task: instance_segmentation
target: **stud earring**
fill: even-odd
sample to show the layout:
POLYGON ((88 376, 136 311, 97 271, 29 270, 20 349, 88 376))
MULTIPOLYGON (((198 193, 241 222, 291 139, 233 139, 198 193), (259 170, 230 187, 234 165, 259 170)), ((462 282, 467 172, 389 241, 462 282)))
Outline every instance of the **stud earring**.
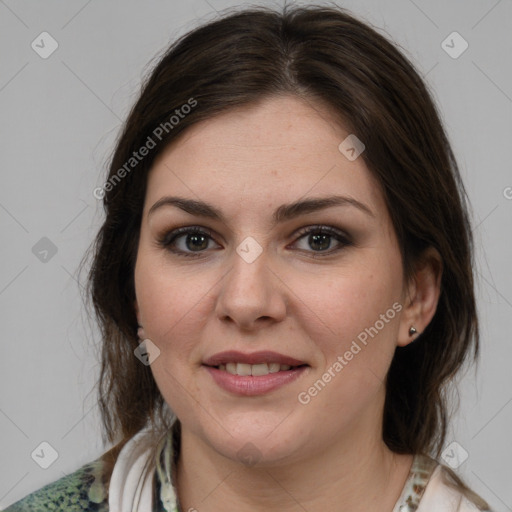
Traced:
POLYGON ((415 327, 413 326, 412 325, 409 329, 409 335, 412 336, 417 333, 417 331, 415 327))
POLYGON ((142 341, 142 340, 146 339, 145 331, 144 331, 143 327, 139 325, 138 328, 137 334, 139 339, 142 341))

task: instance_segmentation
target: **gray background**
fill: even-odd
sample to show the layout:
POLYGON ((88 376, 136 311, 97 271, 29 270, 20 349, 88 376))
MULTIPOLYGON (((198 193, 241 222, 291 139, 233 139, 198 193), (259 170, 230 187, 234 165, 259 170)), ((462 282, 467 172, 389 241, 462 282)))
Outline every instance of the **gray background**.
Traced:
MULTIPOLYGON (((1 229, 0 310, 3 335, 0 396, 1 460, 0 509, 88 462, 109 448, 102 445, 94 384, 99 368, 96 357, 99 334, 84 312, 76 268, 102 221, 102 210, 91 192, 104 181, 105 169, 121 124, 138 93, 140 82, 151 60, 179 35, 210 19, 226 7, 242 6, 242 2, 215 0, 123 2, 105 1, 35 2, 0 0, 1 65, 0 69, 1 149, 0 225, 1 229), (48 59, 41 58, 30 45, 46 30, 60 45, 48 59), (52 451, 38 446, 45 440, 58 452, 58 459, 44 470, 30 457, 36 448, 42 464, 52 451), (49 239, 58 252, 37 253, 49 245, 49 239)), ((512 277, 509 266, 512 259, 512 176, 509 157, 512 138, 512 0, 431 1, 409 0, 360 0, 337 2, 373 24, 401 45, 432 87, 453 144, 472 203, 477 250, 478 297, 482 326, 482 351, 478 371, 471 369, 460 379, 461 407, 453 422, 446 446, 455 441, 470 455, 456 471, 498 511, 512 510, 512 441, 512 373, 510 369, 512 319, 512 277), (470 44, 459 58, 450 57, 440 44, 455 30, 470 44)), ((450 45, 461 49, 459 41, 450 45)))

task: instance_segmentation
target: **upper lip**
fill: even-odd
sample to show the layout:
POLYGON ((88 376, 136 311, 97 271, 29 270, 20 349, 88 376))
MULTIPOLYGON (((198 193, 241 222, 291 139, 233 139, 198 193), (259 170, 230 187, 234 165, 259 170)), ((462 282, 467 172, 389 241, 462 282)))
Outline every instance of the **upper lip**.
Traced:
POLYGON ((304 362, 291 357, 271 351, 261 351, 249 353, 244 353, 232 350, 217 353, 203 361, 203 364, 209 366, 219 366, 219 365, 233 362, 249 364, 272 363, 278 363, 282 365, 297 366, 307 364, 304 362))

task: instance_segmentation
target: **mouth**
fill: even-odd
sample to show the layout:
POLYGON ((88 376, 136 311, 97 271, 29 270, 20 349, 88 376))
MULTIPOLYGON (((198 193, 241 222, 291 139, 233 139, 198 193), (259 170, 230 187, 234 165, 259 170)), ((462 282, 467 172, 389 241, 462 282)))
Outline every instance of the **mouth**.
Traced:
POLYGON ((235 395, 252 396, 266 394, 294 381, 309 371, 310 365, 300 360, 285 355, 270 351, 262 351, 248 354, 236 351, 228 351, 226 352, 218 353, 205 360, 202 365, 208 372, 215 383, 225 391, 235 395))

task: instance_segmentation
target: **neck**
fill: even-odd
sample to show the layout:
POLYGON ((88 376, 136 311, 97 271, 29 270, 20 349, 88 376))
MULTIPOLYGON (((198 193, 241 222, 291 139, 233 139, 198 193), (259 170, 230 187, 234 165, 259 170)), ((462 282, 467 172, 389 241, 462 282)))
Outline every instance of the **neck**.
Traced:
POLYGON ((372 510, 391 511, 399 498, 409 473, 414 456, 396 454, 390 451, 382 440, 372 432, 356 431, 353 436, 339 436, 344 438, 335 446, 331 445, 324 451, 297 462, 263 467, 247 466, 223 456, 182 426, 181 449, 177 466, 176 483, 182 510, 198 510, 202 512, 212 512, 220 510, 235 510, 242 512, 258 510, 287 512, 305 510, 312 512, 330 510, 349 510, 353 512, 372 510))

